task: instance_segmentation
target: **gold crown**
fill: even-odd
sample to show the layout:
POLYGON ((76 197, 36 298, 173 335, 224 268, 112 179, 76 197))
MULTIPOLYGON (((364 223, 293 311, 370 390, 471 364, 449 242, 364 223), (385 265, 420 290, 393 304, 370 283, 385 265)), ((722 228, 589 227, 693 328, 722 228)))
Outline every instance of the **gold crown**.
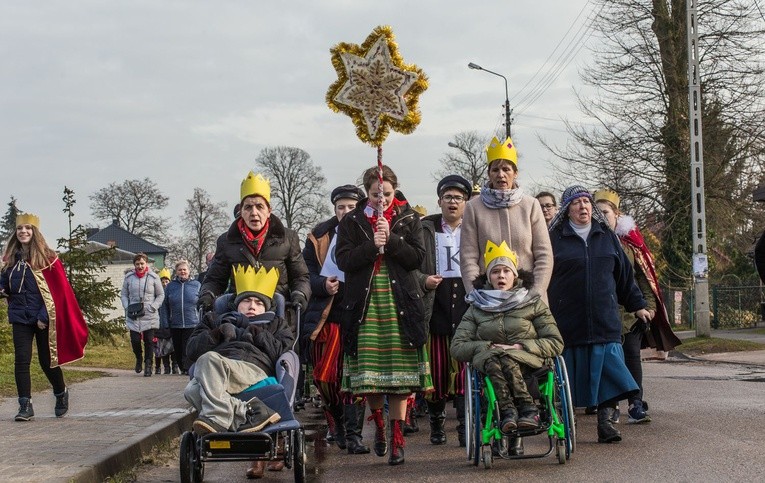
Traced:
POLYGON ((250 171, 245 179, 242 181, 240 191, 240 201, 246 197, 255 195, 263 197, 270 206, 270 198, 271 190, 269 181, 260 174, 255 174, 254 172, 250 171))
POLYGON ((505 257, 511 259, 517 270, 517 256, 515 252, 511 250, 505 241, 502 241, 500 245, 498 246, 488 239, 485 249, 484 256, 484 264, 487 269, 490 263, 490 262, 500 257, 505 257))
POLYGON ((22 214, 18 214, 16 218, 16 227, 23 225, 31 225, 35 226, 39 231, 40 227, 40 220, 38 216, 34 214, 28 213, 24 213, 22 214))
POLYGON ((487 158, 487 163, 490 163, 495 160, 500 159, 511 161, 517 167, 517 151, 511 138, 508 136, 502 144, 495 136, 486 148, 487 158))
POLYGON ((593 193, 593 198, 596 203, 599 201, 610 201, 618 210, 620 205, 620 198, 618 194, 614 191, 610 189, 604 188, 605 189, 598 190, 593 193))
POLYGON ((419 205, 415 205, 412 209, 416 212, 422 216, 427 216, 427 209, 423 206, 419 205))
POLYGON ((267 271, 262 265, 257 272, 252 266, 246 266, 238 265, 232 268, 237 295, 247 292, 254 292, 273 298, 274 293, 279 279, 279 270, 275 267, 267 271))
POLYGON ((169 280, 173 277, 172 276, 170 270, 166 267, 165 267, 160 270, 158 274, 160 279, 165 278, 169 280))

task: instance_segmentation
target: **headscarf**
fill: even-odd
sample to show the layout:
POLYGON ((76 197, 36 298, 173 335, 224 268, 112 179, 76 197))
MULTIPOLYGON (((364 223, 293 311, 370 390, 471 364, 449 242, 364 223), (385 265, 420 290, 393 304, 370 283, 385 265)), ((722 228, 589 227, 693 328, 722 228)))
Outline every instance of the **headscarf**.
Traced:
POLYGON ((574 185, 565 189, 561 197, 560 209, 549 224, 549 231, 553 231, 556 227, 568 219, 568 214, 570 205, 575 199, 586 196, 590 200, 592 207, 592 220, 598 222, 603 226, 610 230, 610 228, 605 217, 594 201, 592 195, 587 189, 580 185, 574 185))

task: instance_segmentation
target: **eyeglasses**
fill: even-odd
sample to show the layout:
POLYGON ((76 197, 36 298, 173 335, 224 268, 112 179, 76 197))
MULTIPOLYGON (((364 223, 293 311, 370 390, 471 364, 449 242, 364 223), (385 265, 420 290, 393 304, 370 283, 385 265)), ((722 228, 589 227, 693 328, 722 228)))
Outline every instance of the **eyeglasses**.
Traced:
POLYGON ((448 203, 460 203, 466 200, 467 199, 463 196, 459 195, 444 195, 446 196, 442 196, 442 200, 448 203))
POLYGON ((555 208, 556 205, 552 204, 540 204, 541 208, 544 210, 555 208))

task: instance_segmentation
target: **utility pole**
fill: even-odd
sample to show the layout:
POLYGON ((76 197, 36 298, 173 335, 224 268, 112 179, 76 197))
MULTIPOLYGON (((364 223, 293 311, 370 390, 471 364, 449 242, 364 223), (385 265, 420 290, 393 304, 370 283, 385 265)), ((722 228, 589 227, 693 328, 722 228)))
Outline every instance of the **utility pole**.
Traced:
POLYGON ((696 336, 711 336, 710 323, 706 226, 702 126, 702 109, 698 49, 699 36, 698 31, 697 0, 687 0, 687 30, 688 52, 690 153, 690 173, 692 201, 691 206, 694 295, 694 320, 696 327, 696 336))

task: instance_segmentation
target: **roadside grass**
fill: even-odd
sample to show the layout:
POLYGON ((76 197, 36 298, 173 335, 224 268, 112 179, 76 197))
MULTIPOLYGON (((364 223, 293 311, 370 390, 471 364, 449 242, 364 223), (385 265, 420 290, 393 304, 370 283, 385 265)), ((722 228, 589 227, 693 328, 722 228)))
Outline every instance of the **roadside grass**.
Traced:
POLYGON ((681 345, 675 348, 675 350, 684 354, 691 356, 716 353, 765 350, 765 344, 755 342, 746 340, 738 340, 709 337, 695 337, 683 340, 681 345))
POLYGON ((179 451, 180 437, 169 440, 160 442, 154 445, 148 453, 143 455, 131 468, 127 468, 114 475, 103 480, 108 483, 129 483, 137 481, 141 472, 150 466, 169 466, 170 463, 178 459, 179 451))

